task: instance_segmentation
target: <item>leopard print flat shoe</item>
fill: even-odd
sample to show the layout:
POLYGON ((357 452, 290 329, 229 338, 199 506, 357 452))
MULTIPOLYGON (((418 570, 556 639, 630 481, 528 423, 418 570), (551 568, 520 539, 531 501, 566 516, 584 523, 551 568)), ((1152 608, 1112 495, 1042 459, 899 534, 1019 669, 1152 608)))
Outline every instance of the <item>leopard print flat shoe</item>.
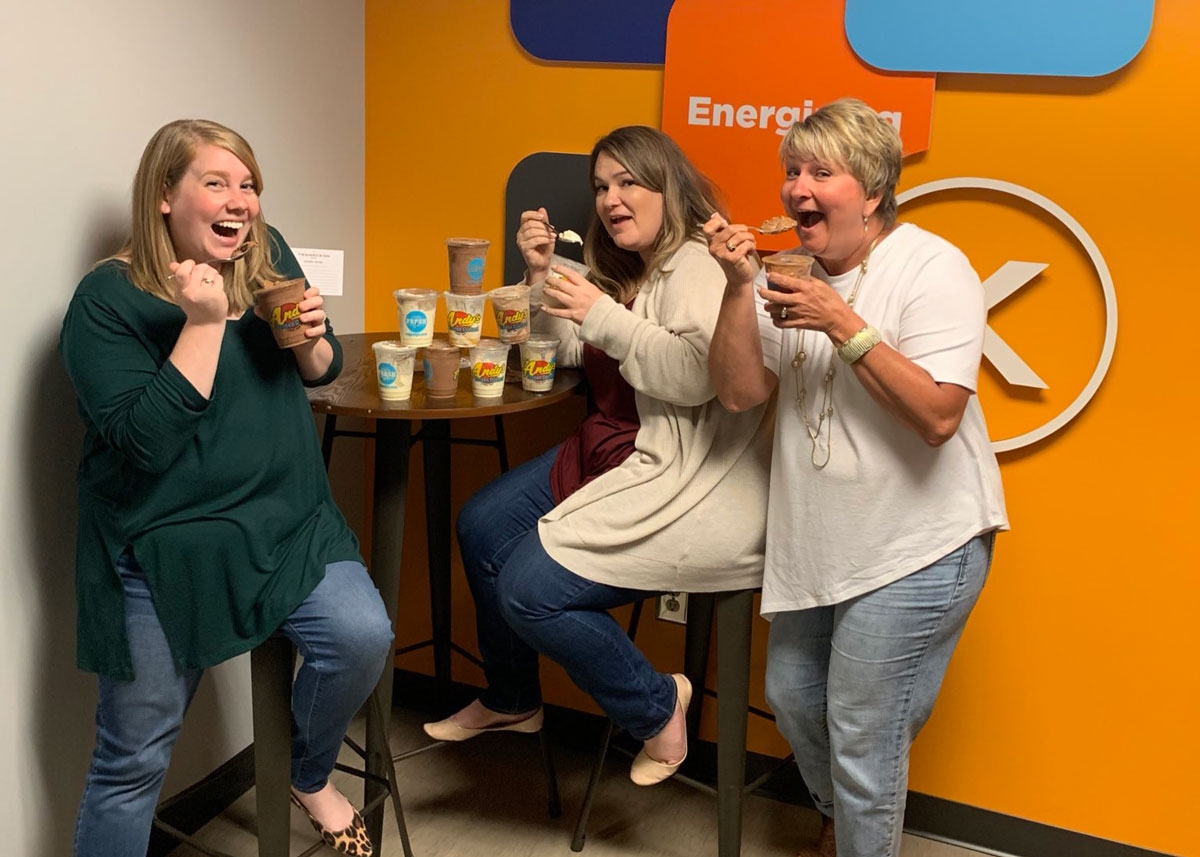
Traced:
POLYGON ((367 834, 364 821, 358 811, 354 810, 350 825, 339 831, 332 831, 328 829, 312 815, 293 793, 291 799, 305 814, 326 845, 342 853, 356 857, 374 857, 374 847, 367 834))

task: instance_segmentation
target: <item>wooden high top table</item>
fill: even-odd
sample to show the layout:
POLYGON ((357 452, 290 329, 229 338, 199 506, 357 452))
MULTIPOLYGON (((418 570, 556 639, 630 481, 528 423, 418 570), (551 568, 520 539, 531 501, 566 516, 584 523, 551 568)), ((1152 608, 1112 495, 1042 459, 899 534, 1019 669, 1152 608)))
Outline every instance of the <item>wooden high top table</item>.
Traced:
MULTIPOLYGON (((451 669, 450 547, 452 528, 450 504, 450 424, 452 420, 491 417, 544 408, 569 398, 584 378, 579 370, 557 370, 552 390, 545 393, 524 392, 519 383, 505 383, 503 396, 479 399, 471 394, 470 371, 461 370, 456 396, 443 399, 426 397, 423 374, 415 372, 411 398, 403 401, 382 400, 378 394, 372 342, 398 338, 397 332, 338 335, 344 353, 343 372, 331 384, 308 390, 313 412, 330 416, 345 416, 376 420, 371 540, 370 573, 381 594, 396 633, 396 605, 402 556, 409 455, 414 436, 412 423, 419 420, 423 459, 435 676, 441 696, 449 685, 451 669)), ((382 775, 384 747, 377 746, 376 731, 367 727, 367 771, 382 775)), ((391 662, 377 685, 384 704, 390 706, 394 670, 391 662)), ((382 826, 382 807, 365 820, 373 841, 377 842, 382 826)), ((367 801, 385 788, 368 778, 367 801)))

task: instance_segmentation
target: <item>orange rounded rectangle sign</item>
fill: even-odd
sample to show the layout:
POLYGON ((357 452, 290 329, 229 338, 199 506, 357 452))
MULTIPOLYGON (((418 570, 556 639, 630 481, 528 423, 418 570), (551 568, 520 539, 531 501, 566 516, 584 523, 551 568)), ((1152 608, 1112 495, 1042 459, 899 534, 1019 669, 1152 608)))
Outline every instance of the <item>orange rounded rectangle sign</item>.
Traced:
MULTIPOLYGON (((720 186, 735 218, 753 223, 779 212, 778 191, 782 178, 776 151, 787 129, 824 104, 844 96, 856 96, 875 108, 899 130, 906 155, 925 150, 929 145, 935 74, 885 73, 863 63, 851 49, 844 30, 845 0, 757 0, 752 4, 731 4, 724 0, 676 0, 668 21, 664 75, 662 129, 676 140, 700 170, 720 186)), ((786 235, 773 243, 790 241, 786 235)))

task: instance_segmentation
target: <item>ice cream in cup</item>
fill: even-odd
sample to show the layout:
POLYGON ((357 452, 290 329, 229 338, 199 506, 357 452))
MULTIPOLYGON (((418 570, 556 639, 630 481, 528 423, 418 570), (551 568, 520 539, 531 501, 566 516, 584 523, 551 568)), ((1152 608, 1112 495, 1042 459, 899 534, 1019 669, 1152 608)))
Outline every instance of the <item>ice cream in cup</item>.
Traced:
POLYGON ((531 392, 547 392, 552 389, 556 365, 556 355, 559 339, 540 336, 531 336, 519 345, 522 365, 522 389, 531 392))
POLYGON ((448 249, 450 292, 465 294, 481 294, 486 254, 491 242, 485 239, 467 238, 450 238, 445 240, 448 249))
POLYGON ((267 285, 255 292, 255 300, 261 316, 266 319, 279 348, 287 350, 306 342, 305 329, 308 325, 301 322, 299 304, 303 299, 306 288, 306 282, 304 277, 267 285))
POLYGON ((508 343, 520 343, 529 337, 530 287, 526 285, 515 285, 493 290, 487 295, 491 302, 501 341, 508 343))
POLYGON ((470 350, 472 394, 477 397, 497 397, 503 395, 509 345, 494 339, 483 339, 470 350))
POLYGON ((457 392, 461 353, 459 348, 437 339, 424 349, 423 370, 426 396, 432 398, 441 398, 454 397, 457 392))
POLYGON ((445 297, 448 338, 449 343, 457 347, 470 347, 479 342, 481 334, 485 296, 481 294, 468 294, 446 293, 445 297))
POLYGON ((397 304, 401 343, 410 346, 425 346, 433 341, 434 324, 437 302, 437 292, 426 289, 403 289, 392 292, 397 304))
POLYGON ((778 253, 763 257, 763 264, 768 274, 775 273, 797 278, 808 277, 814 262, 814 257, 802 254, 782 253, 778 253))
POLYGON ((411 394, 416 352, 416 347, 406 346, 396 339, 372 343, 372 347, 375 355, 376 373, 380 399, 401 400, 410 398, 411 394))

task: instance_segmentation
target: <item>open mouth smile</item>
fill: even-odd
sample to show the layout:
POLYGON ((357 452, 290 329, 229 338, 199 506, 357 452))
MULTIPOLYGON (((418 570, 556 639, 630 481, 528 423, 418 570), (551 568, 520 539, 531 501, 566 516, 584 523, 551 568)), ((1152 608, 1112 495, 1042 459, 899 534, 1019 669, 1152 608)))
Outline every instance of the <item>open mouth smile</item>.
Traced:
POLYGON ((221 221, 213 224, 212 229, 219 236, 227 239, 236 237, 245 225, 244 221, 221 221))

